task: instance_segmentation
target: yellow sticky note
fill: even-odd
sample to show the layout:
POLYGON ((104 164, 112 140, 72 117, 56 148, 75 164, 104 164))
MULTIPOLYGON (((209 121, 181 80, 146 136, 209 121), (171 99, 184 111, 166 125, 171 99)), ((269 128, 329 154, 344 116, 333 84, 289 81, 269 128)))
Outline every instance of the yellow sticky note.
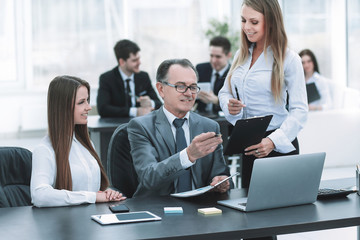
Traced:
POLYGON ((222 214, 222 210, 214 207, 209 207, 211 208, 202 208, 198 209, 198 212, 203 214, 206 215, 221 214, 222 214))

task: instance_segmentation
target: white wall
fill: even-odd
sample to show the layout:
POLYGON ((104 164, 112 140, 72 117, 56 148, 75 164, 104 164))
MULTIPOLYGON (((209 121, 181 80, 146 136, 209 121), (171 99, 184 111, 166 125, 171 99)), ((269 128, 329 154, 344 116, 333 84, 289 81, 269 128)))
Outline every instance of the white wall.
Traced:
POLYGON ((308 120, 304 128, 298 136, 300 148, 300 153, 305 154, 305 153, 326 152, 325 167, 354 166, 360 162, 360 158, 357 152, 360 145, 360 108, 355 108, 353 109, 340 109, 325 111, 309 112, 308 116, 308 120))

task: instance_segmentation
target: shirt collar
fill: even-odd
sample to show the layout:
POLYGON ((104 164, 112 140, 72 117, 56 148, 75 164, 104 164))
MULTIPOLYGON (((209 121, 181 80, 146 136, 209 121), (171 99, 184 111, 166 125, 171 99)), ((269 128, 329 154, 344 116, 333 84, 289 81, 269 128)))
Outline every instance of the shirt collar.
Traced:
POLYGON ((131 81, 134 81, 134 73, 132 73, 130 77, 125 74, 121 69, 122 68, 118 67, 119 72, 124 82, 126 79, 131 79, 131 81))
MULTIPOLYGON (((172 127, 173 123, 173 122, 177 117, 171 113, 163 106, 162 108, 165 115, 169 122, 172 127)), ((187 114, 183 117, 187 119, 186 120, 185 122, 189 121, 189 117, 190 113, 188 111, 187 114)))
POLYGON ((227 64, 224 68, 217 72, 215 69, 213 69, 212 74, 215 75, 217 73, 219 73, 219 76, 223 76, 223 75, 228 68, 229 67, 229 63, 227 63, 227 64))
MULTIPOLYGON (((252 55, 253 50, 255 46, 255 43, 252 43, 249 49, 249 53, 252 55)), ((267 52, 268 53, 272 53, 272 49, 270 45, 266 48, 267 52)))

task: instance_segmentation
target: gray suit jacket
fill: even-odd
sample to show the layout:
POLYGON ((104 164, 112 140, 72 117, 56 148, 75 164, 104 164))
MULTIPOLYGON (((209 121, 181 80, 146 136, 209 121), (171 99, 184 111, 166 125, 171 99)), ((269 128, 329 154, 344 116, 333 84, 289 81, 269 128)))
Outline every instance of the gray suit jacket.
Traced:
MULTIPOLYGON (((134 166, 138 176, 139 184, 134 196, 168 195, 174 192, 174 180, 178 178, 184 171, 180 162, 179 153, 175 153, 175 142, 171 127, 164 113, 162 108, 144 116, 135 118, 130 121, 128 125, 128 135, 131 147, 131 153, 133 160, 134 166)), ((229 169, 225 162, 223 155, 223 148, 221 143, 214 152, 202 158, 198 159, 191 169, 194 184, 196 188, 203 187, 209 185, 213 177, 220 175, 229 175, 229 169)), ((215 121, 201 116, 195 113, 190 112, 189 120, 190 134, 191 141, 196 136, 202 133, 211 131, 219 133, 219 125, 215 121)))

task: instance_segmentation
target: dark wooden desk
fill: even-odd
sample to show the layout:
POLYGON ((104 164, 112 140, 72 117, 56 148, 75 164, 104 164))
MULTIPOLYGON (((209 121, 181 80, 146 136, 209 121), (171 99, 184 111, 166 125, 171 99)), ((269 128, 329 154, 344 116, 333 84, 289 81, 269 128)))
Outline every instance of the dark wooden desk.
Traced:
MULTIPOLYGON (((56 208, 38 208, 32 207, 0 208, 0 225, 1 239, 14 239, 18 240, 27 239, 86 239, 90 240, 107 239, 234 239, 285 234, 345 227, 360 225, 360 197, 356 194, 352 194, 345 198, 333 200, 326 200, 318 201, 312 204, 247 213, 242 212, 225 207, 216 204, 216 200, 241 197, 246 194, 242 189, 236 189, 231 191, 230 195, 211 193, 190 199, 178 199, 170 197, 142 198, 126 199, 125 204, 133 211, 148 210, 162 217, 161 221, 153 222, 121 224, 106 226, 102 226, 90 219, 90 215, 110 213, 108 203, 56 208), (219 207, 224 212, 220 215, 205 216, 197 212, 197 208, 210 207, 219 207), (185 213, 178 215, 165 215, 162 208, 171 206, 182 206, 185 213)), ((334 183, 345 182, 347 187, 355 184, 355 179, 334 180, 334 183)))
MULTIPOLYGON (((95 146, 95 148, 101 159, 104 166, 106 170, 107 162, 107 152, 109 143, 112 135, 116 128, 123 123, 129 122, 131 118, 100 118, 100 116, 88 116, 88 127, 91 139, 95 146)), ((220 130, 222 134, 223 142, 223 146, 226 146, 228 140, 229 132, 229 127, 230 125, 227 120, 223 117, 219 117, 214 119, 212 119, 218 122, 220 126, 220 130)))

